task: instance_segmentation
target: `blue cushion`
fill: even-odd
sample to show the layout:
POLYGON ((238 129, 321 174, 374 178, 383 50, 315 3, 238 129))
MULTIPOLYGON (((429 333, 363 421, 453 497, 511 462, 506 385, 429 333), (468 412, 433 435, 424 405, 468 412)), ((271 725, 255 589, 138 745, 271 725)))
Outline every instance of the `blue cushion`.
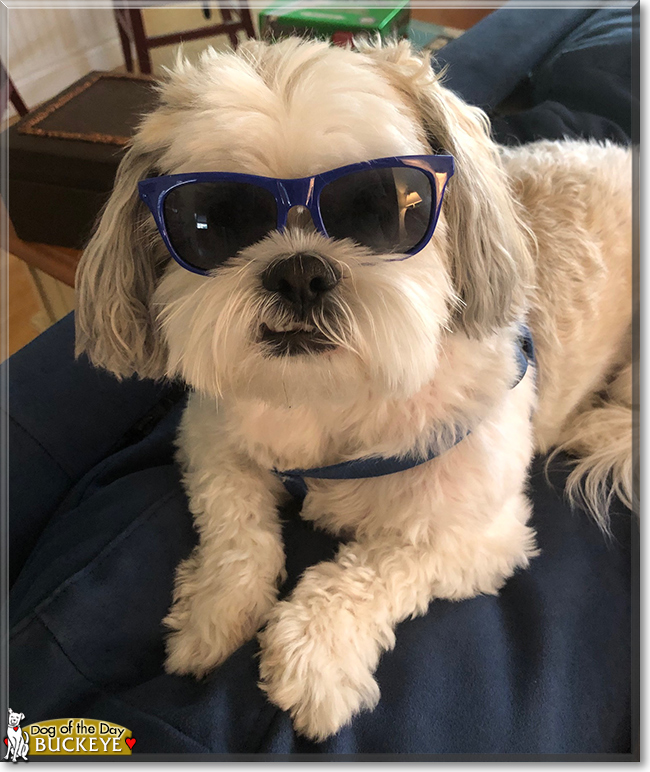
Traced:
MULTIPOLYGON (((80 480, 42 532, 11 594, 11 699, 30 721, 77 715, 104 719, 128 726, 138 740, 137 752, 292 753, 626 753, 630 751, 630 516, 623 512, 614 516, 614 538, 609 544, 584 512, 570 513, 557 491, 546 483, 540 459, 533 470, 534 521, 542 551, 529 570, 513 576, 499 596, 480 597, 460 603, 434 601, 425 617, 404 622, 398 628, 396 649, 382 657, 377 675, 383 696, 375 712, 363 714, 331 740, 317 745, 294 735, 287 715, 270 705, 257 687, 257 643, 247 643, 203 682, 164 674, 161 620, 169 606, 174 568, 189 553, 196 539, 172 454, 172 439, 184 404, 180 401, 147 437, 110 457, 80 480)), ((301 520, 295 510, 285 512, 284 534, 290 575, 284 590, 288 592, 306 566, 332 556, 337 543, 301 520)), ((564 471, 554 470, 550 481, 561 487, 564 471)))
POLYGON ((8 417, 11 483, 9 488, 11 520, 10 539, 10 570, 12 583, 35 542, 36 537, 75 482, 123 441, 126 434, 169 392, 168 388, 156 383, 132 378, 120 383, 111 375, 91 367, 85 358, 74 361, 74 316, 70 314, 0 366, 0 378, 8 378, 10 412, 8 417))

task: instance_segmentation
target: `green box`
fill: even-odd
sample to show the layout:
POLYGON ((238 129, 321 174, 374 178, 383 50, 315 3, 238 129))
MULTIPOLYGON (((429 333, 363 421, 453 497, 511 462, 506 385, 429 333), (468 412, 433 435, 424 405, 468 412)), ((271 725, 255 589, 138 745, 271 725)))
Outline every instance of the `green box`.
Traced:
POLYGON ((313 3, 306 0, 286 2, 278 2, 260 12, 259 21, 262 38, 273 38, 277 39, 293 35, 331 39, 334 43, 344 44, 356 36, 373 36, 378 32, 383 39, 390 37, 408 37, 410 10, 408 0, 397 0, 393 7, 380 8, 358 7, 335 2, 331 0, 319 0, 313 3))

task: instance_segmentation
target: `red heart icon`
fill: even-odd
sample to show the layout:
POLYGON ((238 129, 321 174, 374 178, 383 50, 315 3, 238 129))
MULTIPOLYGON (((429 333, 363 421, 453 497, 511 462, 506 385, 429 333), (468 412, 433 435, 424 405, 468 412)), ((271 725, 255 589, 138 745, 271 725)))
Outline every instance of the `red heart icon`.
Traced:
POLYGON ((4 738, 4 741, 5 745, 9 746, 8 745, 8 739, 6 738, 4 738))
POLYGON ((126 739, 126 743, 129 747, 131 750, 136 742, 136 739, 134 738, 130 738, 132 739, 126 739))

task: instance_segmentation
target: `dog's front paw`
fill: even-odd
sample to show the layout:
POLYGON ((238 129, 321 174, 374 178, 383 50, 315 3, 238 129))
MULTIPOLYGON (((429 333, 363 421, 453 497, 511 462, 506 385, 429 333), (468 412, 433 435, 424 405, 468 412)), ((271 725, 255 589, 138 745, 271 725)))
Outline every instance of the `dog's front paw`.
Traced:
MULTIPOLYGON (((229 629, 216 629, 206 621, 202 623, 193 621, 171 632, 168 636, 165 643, 166 652, 165 671, 170 674, 181 675, 190 675, 201 678, 224 661, 247 640, 253 637, 259 626, 252 621, 245 623, 224 620, 224 625, 229 625, 229 629)), ((172 627, 176 620, 173 613, 162 621, 168 627, 172 627)))
POLYGON ((364 708, 373 709, 379 698, 379 689, 373 675, 379 655, 379 645, 360 630, 352 610, 316 597, 311 599, 284 601, 275 607, 268 625, 259 636, 262 648, 260 665, 261 685, 271 702, 290 713, 296 730, 313 740, 324 740, 350 721, 353 716, 364 708))
POLYGON ((253 638, 256 632, 264 623, 276 599, 273 588, 265 588, 256 593, 251 587, 247 593, 239 592, 233 587, 227 593, 225 589, 216 596, 209 592, 199 593, 178 599, 162 623, 171 631, 166 640, 166 672, 179 675, 195 675, 198 679, 220 664, 245 642, 253 638))

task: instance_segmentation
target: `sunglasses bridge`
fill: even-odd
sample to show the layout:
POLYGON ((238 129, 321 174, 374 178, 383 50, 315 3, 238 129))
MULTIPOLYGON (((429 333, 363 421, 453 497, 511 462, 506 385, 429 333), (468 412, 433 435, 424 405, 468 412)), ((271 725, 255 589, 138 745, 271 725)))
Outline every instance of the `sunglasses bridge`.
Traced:
POLYGON ((287 214, 285 223, 277 229, 282 233, 285 229, 294 228, 308 232, 317 232, 318 230, 311 211, 305 206, 301 204, 292 205, 287 214))

